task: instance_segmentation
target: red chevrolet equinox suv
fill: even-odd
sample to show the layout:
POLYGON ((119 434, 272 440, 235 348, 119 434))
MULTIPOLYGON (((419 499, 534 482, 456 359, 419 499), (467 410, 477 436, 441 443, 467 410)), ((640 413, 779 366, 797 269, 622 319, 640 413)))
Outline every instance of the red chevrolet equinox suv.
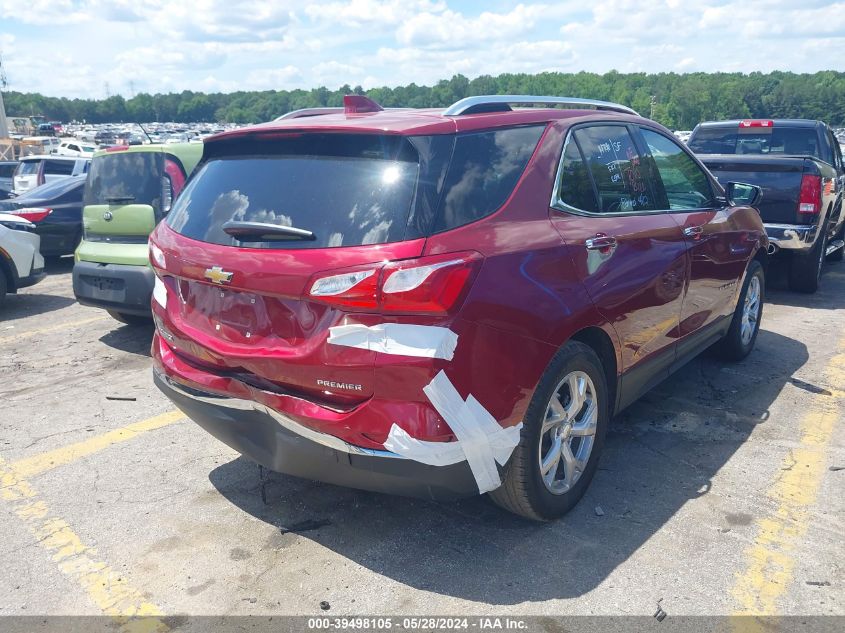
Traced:
POLYGON ((206 140, 202 162, 149 244, 156 280, 152 306, 157 329, 152 346, 155 384, 194 422, 259 465, 273 471, 368 490, 441 499, 483 493, 514 513, 540 520, 561 516, 579 500, 594 475, 610 418, 697 354, 714 345, 728 358, 743 359, 754 346, 762 314, 767 239, 755 205, 760 190, 737 182, 721 185, 667 129, 618 104, 558 97, 470 96, 446 109, 384 109, 365 97, 349 96, 343 108, 296 111, 273 122, 221 134, 206 140))

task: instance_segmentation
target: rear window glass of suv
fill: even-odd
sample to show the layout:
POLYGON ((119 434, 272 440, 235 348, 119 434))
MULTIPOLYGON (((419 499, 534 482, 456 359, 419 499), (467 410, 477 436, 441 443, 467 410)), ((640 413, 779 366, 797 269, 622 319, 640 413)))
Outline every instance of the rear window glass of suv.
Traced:
POLYGON ((589 168, 599 197, 599 213, 634 212, 652 210, 656 208, 648 178, 650 170, 644 165, 632 138, 626 127, 619 125, 599 125, 576 129, 574 136, 589 168))
POLYGON ((816 129, 809 127, 780 127, 776 125, 762 132, 760 128, 745 128, 741 130, 737 127, 702 127, 697 130, 688 145, 692 152, 699 154, 776 155, 808 155, 820 158, 816 129))
POLYGON ((17 169, 16 174, 20 176, 31 175, 37 174, 41 165, 41 161, 37 160, 31 161, 22 161, 17 169))
POLYGON ((417 184, 419 167, 418 154, 406 138, 372 135, 292 134, 289 138, 264 141, 223 143, 210 150, 210 158, 193 177, 177 200, 167 220, 169 226, 186 237, 212 243, 257 248, 318 248, 387 243, 404 240, 417 184), (221 228, 228 221, 259 222, 304 229, 314 233, 315 240, 257 241, 238 241, 221 228))
POLYGON ((536 147, 546 126, 534 126, 502 129, 458 135, 456 140, 455 147, 444 188, 441 209, 434 230, 439 232, 472 222, 492 213, 502 206, 512 192, 536 147))
POLYGON ((84 194, 84 205, 106 205, 113 202, 151 205, 158 215, 160 209, 162 190, 162 156, 160 152, 115 152, 99 156, 91 161, 90 171, 84 194))

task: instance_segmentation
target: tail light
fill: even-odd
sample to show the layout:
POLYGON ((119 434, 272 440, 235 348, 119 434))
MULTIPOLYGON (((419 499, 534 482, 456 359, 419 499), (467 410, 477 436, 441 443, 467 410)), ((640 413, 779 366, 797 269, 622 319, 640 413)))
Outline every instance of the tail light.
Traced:
POLYGON ((821 209, 821 177, 817 175, 804 174, 802 178, 799 192, 798 213, 804 215, 817 215, 821 209))
POLYGON ((313 278, 309 284, 308 296, 314 300, 350 310, 390 313, 441 315, 447 314, 463 300, 482 262, 482 256, 475 252, 461 252, 406 260, 332 274, 321 273, 313 278))
POLYGON ((33 208, 25 208, 9 211, 8 213, 21 217, 33 223, 37 223, 43 220, 54 211, 50 208, 43 208, 35 207, 33 208))
POLYGON ((741 120, 739 127, 742 128, 773 128, 773 120, 741 120))
POLYGON ((164 163, 164 174, 161 178, 162 192, 162 199, 161 208, 163 213, 169 212, 175 199, 181 191, 185 183, 185 176, 180 166, 173 160, 169 158, 165 158, 164 163))

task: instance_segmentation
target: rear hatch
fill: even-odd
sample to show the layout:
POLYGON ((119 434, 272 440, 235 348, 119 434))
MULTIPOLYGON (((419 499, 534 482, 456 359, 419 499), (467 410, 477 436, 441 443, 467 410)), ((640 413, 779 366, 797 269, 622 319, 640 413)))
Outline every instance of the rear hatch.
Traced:
POLYGON ((780 126, 771 121, 749 121, 734 125, 702 126, 695 130, 689 141, 689 147, 723 185, 729 182, 741 182, 759 186, 763 192, 762 202, 758 206, 763 221, 769 223, 803 223, 806 219, 798 216, 798 201, 803 173, 817 173, 812 161, 807 156, 818 156, 817 137, 815 129, 811 127, 791 127, 780 126))
POLYGON ((44 161, 38 159, 34 160, 23 160, 17 167, 13 179, 13 185, 15 193, 19 195, 37 187, 42 181, 43 176, 42 172, 44 161))
POLYGON ((285 134, 281 136, 236 137, 206 144, 203 162, 154 236, 153 258, 160 247, 165 281, 178 301, 167 301, 166 318, 176 335, 168 341, 177 351, 208 368, 261 388, 303 395, 330 403, 354 405, 372 395, 375 351, 326 344, 330 327, 350 323, 373 325, 386 321, 372 306, 384 261, 419 258, 451 149, 452 137, 407 137, 366 134, 285 134), (322 280, 322 296, 315 296, 317 278, 322 280))
POLYGON ((161 151, 108 151, 93 158, 84 194, 83 224, 84 240, 77 254, 79 259, 105 263, 146 265, 146 246, 149 235, 163 215, 172 194, 165 172, 165 158, 161 151))

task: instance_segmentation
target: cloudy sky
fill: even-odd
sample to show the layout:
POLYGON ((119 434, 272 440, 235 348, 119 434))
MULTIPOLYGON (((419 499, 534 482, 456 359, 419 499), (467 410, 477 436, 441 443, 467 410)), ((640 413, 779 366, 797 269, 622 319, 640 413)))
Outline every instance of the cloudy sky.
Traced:
POLYGON ((804 72, 845 68, 845 3, 814 0, 626 0, 541 2, 441 0, 275 0, 0 0, 0 44, 10 90, 41 92, 50 96, 103 97, 107 91, 129 97, 135 92, 218 91, 353 86, 428 84, 460 72, 469 77, 507 72, 576 71, 768 71, 776 69, 804 72))

